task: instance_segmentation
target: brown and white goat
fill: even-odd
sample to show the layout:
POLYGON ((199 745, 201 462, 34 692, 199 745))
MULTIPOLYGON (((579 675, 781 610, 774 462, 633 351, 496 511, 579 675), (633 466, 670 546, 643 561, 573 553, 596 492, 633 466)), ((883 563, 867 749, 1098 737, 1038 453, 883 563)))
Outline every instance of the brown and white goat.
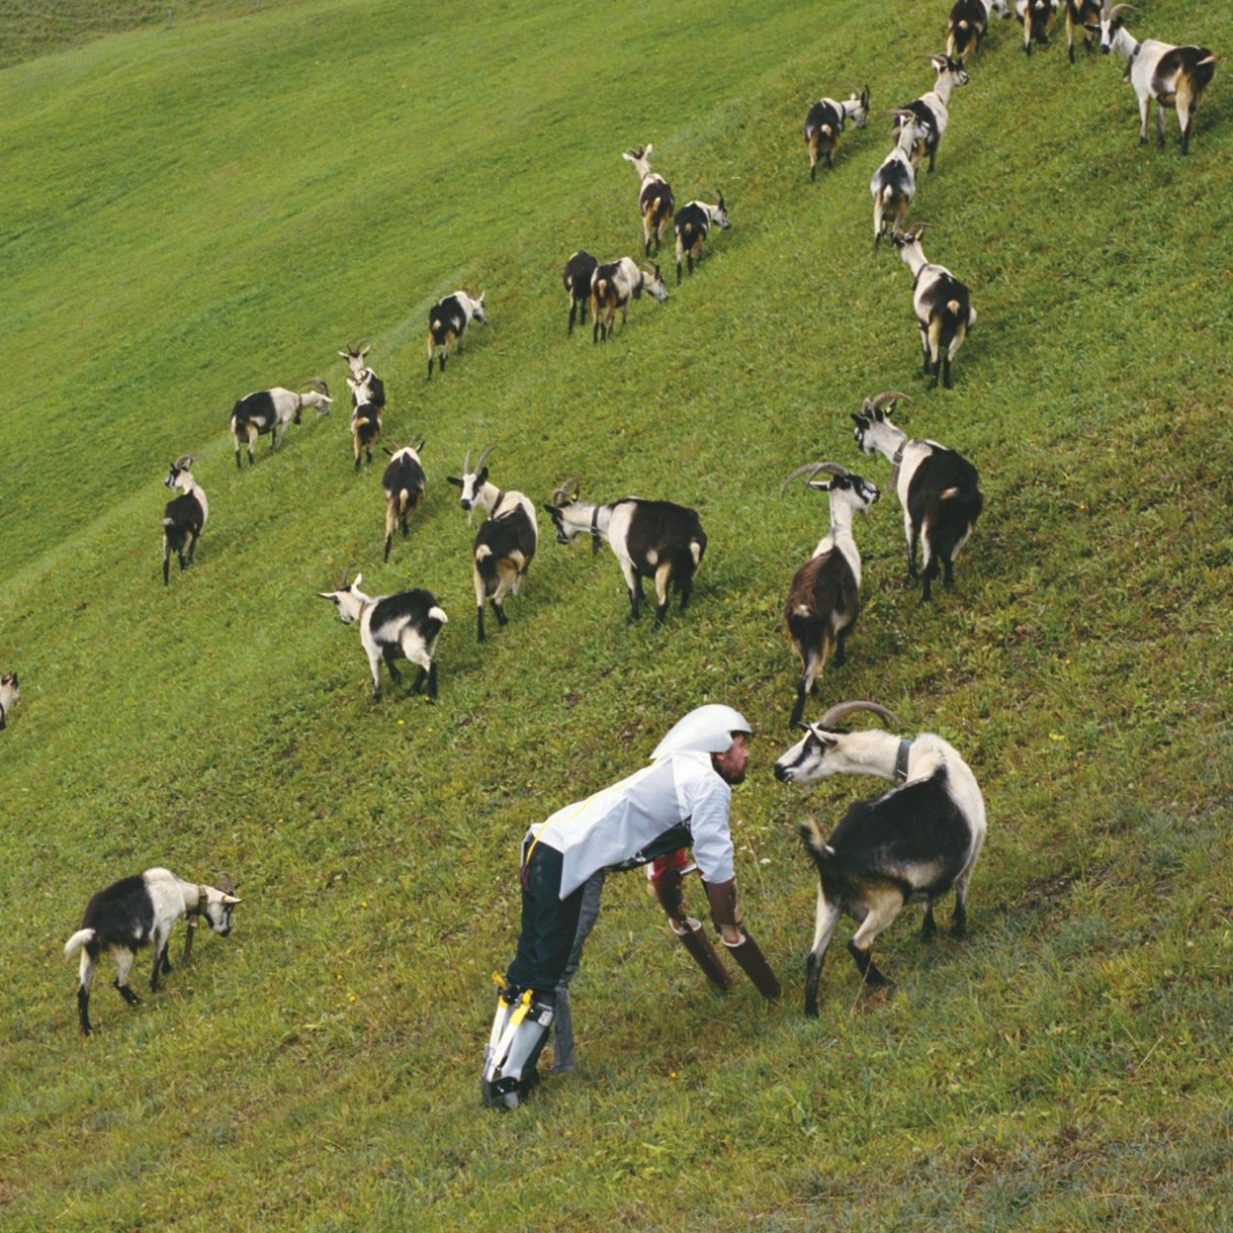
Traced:
POLYGON ((1033 41, 1043 46, 1048 44, 1056 19, 1060 0, 1016 0, 1015 9, 1016 17, 1023 26, 1023 47, 1025 54, 1030 55, 1033 41))
POLYGON ((587 304, 591 294, 591 279, 598 265, 597 259, 584 250, 579 250, 569 257, 563 275, 563 284, 570 301, 567 336, 571 336, 577 318, 585 325, 587 304))
POLYGON ((193 561, 196 546, 208 517, 208 504, 205 493, 192 476, 191 469, 194 459, 190 456, 183 456, 170 464, 170 470, 164 481, 166 487, 179 490, 181 494, 166 504, 161 524, 163 528, 163 578, 165 587, 169 581, 169 561, 171 552, 176 551, 181 572, 193 561))
POLYGON ((1146 143, 1148 116, 1151 101, 1156 100, 1158 147, 1165 145, 1165 109, 1176 108, 1181 135, 1181 153, 1188 154, 1193 118, 1204 90, 1214 75, 1217 57, 1205 48, 1197 46, 1176 46, 1153 40, 1137 41, 1124 26, 1124 14, 1134 9, 1130 4, 1118 4, 1102 10, 1100 19, 1101 51, 1106 54, 1116 51, 1127 64, 1123 80, 1130 81, 1138 100, 1141 120, 1140 143, 1146 143))
POLYGON ((662 176, 650 171, 649 160, 653 146, 648 144, 644 147, 623 152, 622 158, 633 164, 640 177, 639 200, 639 211, 643 222, 644 240, 644 257, 651 256, 651 244, 654 239, 656 256, 672 219, 675 204, 672 189, 662 176))
POLYGON ((425 438, 421 436, 398 451, 385 450, 390 460, 385 469, 382 482, 386 500, 386 516, 384 550, 384 560, 388 561, 395 529, 401 528, 404 539, 408 534, 408 521, 423 498, 426 482, 426 477, 419 454, 424 447, 425 438))
POLYGON ((630 299, 640 299, 644 290, 661 304, 668 297, 659 265, 655 264, 652 271, 641 269, 631 258, 625 257, 615 262, 596 266, 591 279, 590 299, 593 322, 593 342, 606 341, 611 336, 616 310, 620 308, 622 315, 622 327, 626 322, 630 299))
POLYGON ((978 50, 981 41, 986 33, 991 15, 995 13, 1004 20, 1011 16, 1006 0, 956 0, 948 16, 948 30, 947 57, 960 63, 978 50))
POLYGON ((802 664, 790 723, 794 726, 800 721, 807 693, 814 692, 818 678, 833 651, 836 667, 846 662, 845 643, 858 618, 860 608, 861 558, 852 533, 853 514, 866 512, 880 498, 878 488, 834 462, 809 463, 794 470, 782 483, 781 495, 795 478, 804 475, 810 488, 830 494, 830 524, 828 534, 819 541, 812 556, 794 575, 784 610, 790 640, 802 664), (828 482, 813 478, 824 472, 834 477, 828 482))
POLYGON ((290 424, 300 424, 303 407, 311 407, 317 410, 319 417, 329 413, 331 402, 326 381, 315 380, 307 383, 317 388, 300 393, 280 387, 250 393, 234 404, 230 419, 230 429, 235 442, 235 457, 237 468, 241 467, 241 449, 246 446, 250 467, 254 461, 253 447, 258 436, 271 434, 271 452, 281 445, 290 424))
POLYGON ((911 157, 914 170, 918 169, 927 153, 929 160, 928 172, 933 173, 937 150, 949 123, 949 101, 955 87, 968 84, 970 79, 962 64, 945 55, 932 55, 928 59, 936 74, 934 89, 891 112, 895 119, 894 131, 898 138, 900 129, 908 122, 905 112, 912 113, 915 125, 916 141, 911 157))
POLYGON ((971 306, 968 288, 944 266, 928 263, 919 242, 926 226, 921 222, 905 234, 896 232, 892 238, 904 262, 908 265, 914 276, 913 307, 920 329, 924 375, 932 375, 931 389, 937 387, 940 372, 945 389, 952 388, 950 365, 978 316, 971 306))
POLYGON ((1076 28, 1082 31, 1085 51, 1090 54, 1095 50, 1100 29, 1100 20, 1102 0, 1064 0, 1064 10, 1069 63, 1075 63, 1074 40, 1076 28))
POLYGON ((816 169, 820 156, 828 169, 833 169, 833 156, 846 123, 850 118, 856 128, 864 128, 867 122, 870 94, 869 85, 862 90, 852 90, 845 102, 825 97, 810 106, 804 125, 804 139, 809 151, 811 181, 816 180, 816 169))
POLYGON ((715 225, 722 229, 729 229, 730 223, 722 193, 717 192, 717 204, 713 205, 697 200, 691 201, 676 214, 674 221, 677 286, 681 283, 682 257, 688 261, 688 272, 692 275, 694 264, 701 260, 703 248, 711 226, 715 225))
POLYGON ((522 492, 501 490, 488 480, 486 461, 494 447, 489 445, 483 450, 472 469, 468 449, 461 477, 448 476, 448 482, 461 489, 460 504, 466 512, 477 508, 487 512, 488 517, 478 530, 472 546, 472 563, 477 615, 477 639, 484 642, 484 601, 488 598, 500 627, 509 623, 502 607, 507 594, 517 594, 537 547, 537 526, 534 505, 522 492))

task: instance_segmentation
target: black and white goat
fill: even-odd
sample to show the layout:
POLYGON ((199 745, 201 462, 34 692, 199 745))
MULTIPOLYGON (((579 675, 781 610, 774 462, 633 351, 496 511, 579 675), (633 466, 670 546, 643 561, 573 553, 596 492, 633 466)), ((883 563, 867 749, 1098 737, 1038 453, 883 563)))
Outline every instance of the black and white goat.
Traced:
POLYGON ((833 156, 841 133, 849 119, 858 128, 865 128, 868 116, 870 90, 867 84, 862 91, 852 90, 847 100, 839 101, 825 96, 809 108, 804 125, 804 138, 809 152, 811 181, 816 181, 816 169, 820 157, 824 158, 827 169, 833 169, 833 156))
POLYGON ((889 230, 896 230, 906 215, 915 191, 915 171, 912 159, 917 142, 917 132, 914 113, 905 111, 898 113, 904 121, 897 133, 896 145, 876 170, 870 181, 870 190, 873 202, 874 252, 879 250, 881 237, 889 230))
POLYGON ((87 905, 81 927, 66 943, 65 954, 70 957, 81 951, 77 997, 81 1031, 88 1035, 92 1030, 88 1013, 90 991, 95 968, 103 949, 111 951, 117 971, 113 984, 127 1003, 134 1006, 140 1001, 127 982, 138 950, 150 945, 154 954, 149 989, 157 992, 160 975, 172 971, 167 953, 169 937, 175 922, 183 918, 204 917, 212 931, 224 937, 230 933, 232 908, 242 901, 228 890, 186 882, 164 868, 156 868, 120 880, 94 895, 87 905))
POLYGON ((835 666, 842 666, 846 659, 845 642, 856 623, 860 610, 861 558, 851 529, 855 512, 866 513, 879 498, 878 488, 834 462, 810 463, 794 470, 782 483, 781 496, 793 479, 805 475, 810 488, 829 493, 830 517, 829 533, 819 541, 810 560, 794 574, 784 611, 789 637, 802 665, 790 722, 794 726, 800 721, 807 694, 815 691, 816 682, 833 650, 835 666), (829 482, 815 479, 820 472, 834 476, 829 482))
POLYGON ((650 170, 649 161, 653 146, 649 143, 644 147, 623 152, 622 158, 633 164, 640 178, 639 199, 639 209, 644 231, 644 257, 651 256, 651 244, 654 239, 656 255, 672 218, 675 204, 672 189, 662 176, 650 170))
POLYGON ((591 293, 591 279, 598 265, 598 260, 582 249, 570 255, 563 274, 563 284, 570 301, 567 336, 571 336, 577 318, 585 325, 587 303, 591 293))
POLYGON ((0 731, 6 727, 8 712, 20 697, 18 675, 16 672, 0 674, 0 731))
POLYGON ((615 262, 598 265, 592 273, 590 299, 593 322, 593 342, 606 341, 611 336, 616 310, 620 308, 622 315, 622 327, 626 324, 629 299, 640 299, 643 291, 661 303, 668 299, 659 264, 655 264, 651 271, 642 269, 628 256, 615 262))
POLYGON ((919 239, 924 231, 924 224, 918 224, 907 233, 895 233, 892 238, 904 262, 909 266, 914 278, 913 307, 920 331, 924 375, 932 375, 931 388, 936 388, 940 372, 945 389, 952 388, 950 364, 977 318, 976 311, 971 307, 969 289, 945 267, 927 262, 919 239))
POLYGON ((1127 63, 1123 79, 1130 81, 1138 100, 1141 120, 1140 143, 1146 142, 1150 102, 1156 100, 1158 146, 1165 145, 1165 109, 1170 107, 1176 108, 1181 136, 1181 153, 1188 154, 1193 118, 1204 90, 1213 77, 1217 59, 1208 49, 1192 45, 1176 46, 1154 40, 1137 41, 1124 26, 1124 14, 1134 7, 1125 3, 1102 10, 1100 18, 1100 44, 1102 53, 1116 52, 1127 63))
POLYGON ((703 247, 712 225, 728 230, 730 223, 722 194, 717 191, 718 203, 714 205, 698 200, 688 202, 676 215, 674 221, 677 286, 681 283, 682 258, 686 258, 689 272, 692 276, 694 263, 701 260, 703 247))
POLYGON ((1012 15, 1006 0, 955 0, 948 17, 947 57, 962 64, 968 55, 975 53, 987 31, 991 16, 995 14, 1006 20, 1012 15))
POLYGON ((904 513, 908 581, 917 580, 916 558, 918 541, 923 545, 922 601, 928 601, 941 562, 944 587, 953 586, 953 563, 966 543, 983 508, 977 470, 965 458, 933 441, 912 439, 890 419, 898 400, 911 401, 906 395, 891 390, 864 401, 860 414, 853 414, 855 443, 866 454, 881 453, 892 465, 891 479, 904 513))
POLYGON ((927 939, 936 933, 933 903, 952 890, 956 896, 951 933, 961 937, 965 929, 968 885, 986 835, 986 813, 982 793, 969 767, 950 744, 935 734, 923 732, 910 741, 881 730, 850 732, 836 726, 855 711, 871 711, 898 727, 898 718, 875 703, 860 701, 833 706, 775 765, 776 779, 786 783, 809 783, 836 774, 871 774, 890 780, 896 785, 877 798, 853 804, 827 839, 812 821, 799 830, 820 877, 814 937, 806 965, 805 1015, 818 1015, 818 986, 825 955, 840 915, 846 912, 860 923, 848 947, 865 983, 875 988, 889 983, 873 962, 870 951, 877 936, 891 925, 906 903, 923 900, 926 905, 921 935, 927 939))
POLYGON ((933 55, 928 58, 937 75, 933 89, 891 113, 895 116, 895 133, 898 138, 900 128, 907 122, 903 112, 911 112, 915 117, 916 143, 912 157, 913 166, 918 169, 926 153, 929 159, 928 172, 933 173, 937 150, 949 123, 949 101, 955 87, 968 84, 969 78, 962 64, 945 55, 933 55))
POLYGON ((376 379, 371 375, 360 381, 348 377, 348 385, 352 393, 353 405, 351 424, 355 473, 361 469, 361 452, 369 464, 372 460, 372 447, 380 437, 382 422, 381 418, 382 406, 377 400, 376 390, 372 382, 376 379))
POLYGON ((235 441, 235 455, 237 468, 241 467, 241 448, 246 445, 250 465, 254 463, 253 447, 257 438, 268 433, 271 437, 271 452, 280 445, 291 423, 300 424, 303 407, 316 408, 319 417, 328 413, 331 401, 325 381, 313 381, 314 389, 299 393, 281 387, 250 393, 235 403, 230 420, 230 429, 235 441))
POLYGON ((708 540, 696 511, 670 502, 645 500, 631 497, 598 506, 581 502, 578 480, 573 477, 560 485, 544 509, 553 518, 558 542, 567 545, 582 534, 591 535, 593 553, 598 552, 601 541, 608 543, 621 568, 631 607, 630 622, 638 618, 643 597, 642 579, 653 578, 656 591, 656 623, 661 625, 668 609, 670 587, 678 591, 680 610, 686 609, 708 540))
POLYGON ((426 483, 426 476, 419 456, 425 445, 425 438, 421 436, 416 440, 394 452, 386 450, 390 460, 385 469, 382 482, 387 504, 384 549, 384 560, 388 561, 395 530, 400 527, 404 538, 408 536, 408 521, 422 499, 426 483))
POLYGON ((1102 8, 1102 0, 1064 0, 1064 7, 1068 53, 1068 59, 1072 65, 1075 61, 1074 40, 1076 28, 1082 31, 1085 51, 1091 54, 1095 49, 1100 31, 1100 20, 1102 8))
POLYGON ((317 594, 335 604, 343 624, 358 623, 362 646, 368 658, 373 681, 372 698, 378 700, 381 692, 380 667, 384 661, 392 682, 399 683, 402 678, 395 661, 405 659, 417 665, 419 670, 412 692, 419 692, 426 682, 428 699, 434 702, 437 696, 436 644, 440 633, 448 618, 429 591, 413 589, 386 596, 371 597, 360 590, 362 574, 349 583, 345 574, 336 590, 317 594))
POLYGON ((439 368, 443 373, 446 360, 452 345, 456 342, 459 354, 462 354, 465 335, 472 319, 481 325, 486 324, 484 303, 485 293, 473 300, 463 289, 443 298, 430 308, 427 344, 428 362, 427 376, 431 378, 433 358, 440 347, 439 368))
POLYGON ((176 551, 181 572, 193 561, 196 546, 208 517, 208 504, 206 496, 191 474, 192 456, 183 456, 170 464, 169 472, 163 483, 166 487, 179 490, 181 494, 166 504, 161 524, 163 528, 163 578, 165 587, 169 582, 169 563, 171 551, 176 551))
POLYGON ((1048 44, 1053 29, 1061 0, 1015 0, 1015 16, 1023 27, 1023 45, 1025 53, 1030 56, 1033 42, 1043 46, 1048 44))
POLYGON ((477 532, 472 545, 473 579, 476 599, 477 639, 484 642, 484 601, 488 598, 500 627, 509 622, 502 608, 507 594, 517 594, 537 547, 537 526, 534 504, 522 492, 501 490, 488 480, 486 461, 494 447, 489 445, 482 451, 472 471, 469 450, 465 456, 462 477, 447 477, 449 482, 461 489, 460 504, 466 512, 478 507, 489 515, 477 532))
POLYGON ((371 347, 364 339, 354 344, 347 344, 346 349, 338 352, 339 357, 345 361, 348 367, 348 385, 351 390, 353 410, 361 403, 357 395, 357 387, 367 386, 367 401, 376 406, 379 412, 384 410, 386 403, 385 387, 383 382, 365 361, 371 347))

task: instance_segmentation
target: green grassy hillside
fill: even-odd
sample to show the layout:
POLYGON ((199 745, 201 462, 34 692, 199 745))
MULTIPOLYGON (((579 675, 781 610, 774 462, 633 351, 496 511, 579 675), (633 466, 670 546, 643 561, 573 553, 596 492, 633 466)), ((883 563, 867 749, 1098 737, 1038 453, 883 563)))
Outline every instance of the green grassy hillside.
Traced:
MULTIPOLYGON (((997 25, 954 102, 936 173, 919 181, 927 253, 967 281, 980 316, 948 392, 924 389, 906 267, 871 247, 868 178, 891 144, 882 110, 928 89, 946 5, 443 5, 311 0, 131 32, 0 72, 0 382, 0 669, 20 671, 23 694, 0 741, 0 792, 8 858, 0 868, 0 967, 8 976, 0 1051, 0 1223, 6 1229, 523 1230, 1222 1229, 1230 1206, 1230 653, 1229 393, 1233 250, 1233 108, 1224 64, 1199 113, 1190 157, 1137 145, 1135 97, 1108 59, 1018 52, 1016 25, 997 25), (984 786, 991 830, 972 888, 969 940, 921 945, 907 913, 877 948, 897 991, 869 998, 838 943, 823 978, 821 1020, 799 1013, 816 888, 794 830, 808 812, 830 825, 872 780, 790 791, 773 782, 796 676, 779 618, 790 576, 826 529, 825 500, 777 486, 797 463, 832 457, 887 488, 887 464, 856 454, 848 412, 888 387, 910 391, 909 430, 959 448, 980 467, 987 507, 949 593, 927 608, 902 584, 902 520, 890 492, 860 527, 866 607, 845 667, 823 679, 823 701, 871 696, 961 749, 984 786), (748 984, 711 996, 634 876, 612 879, 573 997, 582 1066, 509 1118, 479 1109, 478 1072, 501 970, 516 938, 518 841, 529 823, 637 766, 677 715, 707 698, 738 704, 760 732, 733 814, 745 914, 787 986, 783 1005, 765 1007, 748 984), (475 644, 467 521, 445 481, 467 450, 494 443, 493 479, 543 500, 571 472, 591 497, 662 496, 698 507, 711 539, 690 612, 630 628, 616 562, 557 547, 544 520, 540 550, 505 630, 475 644), (156 863, 195 879, 229 869, 245 896, 231 939, 201 938, 191 963, 134 1012, 97 978, 92 1040, 78 1037, 66 940, 93 890, 156 863), (606 348, 566 335, 560 268, 578 246, 608 258, 637 251, 636 178, 619 151, 649 140, 680 201, 722 188, 734 223, 664 306, 641 301, 606 348), (359 639, 314 594, 354 562, 372 594, 425 585, 447 610, 436 708, 395 688, 373 705, 359 639), (339 346, 366 335, 391 395, 385 441, 427 435, 428 498, 385 566, 379 467, 353 477, 339 346), (225 420, 240 394, 327 377, 337 409, 291 430, 281 452, 237 473, 225 420), (193 569, 160 586, 160 527, 167 460, 191 451, 212 512, 193 569), (868 80, 876 113, 811 185, 799 128, 810 100, 868 80), (423 379, 426 308, 457 286, 486 293, 490 320, 441 378, 423 379)), ((1223 46, 1217 8, 1160 0, 1144 6, 1135 31, 1223 46)))

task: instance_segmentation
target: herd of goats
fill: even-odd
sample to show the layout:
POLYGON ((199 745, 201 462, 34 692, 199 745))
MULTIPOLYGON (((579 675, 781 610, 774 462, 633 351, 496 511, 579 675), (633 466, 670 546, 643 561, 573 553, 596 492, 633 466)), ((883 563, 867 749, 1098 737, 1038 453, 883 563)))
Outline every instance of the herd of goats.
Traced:
MULTIPOLYGON (((881 797, 854 805, 828 839, 808 827, 802 833, 821 880, 814 939, 807 965, 806 1014, 816 1015, 818 977, 834 925, 844 911, 861 922, 849 947, 867 984, 884 983, 868 949, 909 900, 926 902, 924 936, 933 933, 933 901, 955 891, 954 931, 962 932, 967 885, 986 832, 983 798, 970 769, 950 744, 930 733, 906 741, 881 730, 849 732, 837 725, 855 710, 869 711, 899 727, 895 715, 869 701, 832 706, 774 766, 780 782, 808 782, 838 773, 877 774, 896 785, 881 797)), ((894 147, 871 178, 875 248, 887 233, 912 273, 925 376, 950 388, 950 364, 976 318, 966 286, 921 252, 922 225, 903 229, 922 163, 932 169, 948 122, 951 91, 969 81, 964 66, 985 36, 991 15, 1011 16, 1005 0, 956 0, 949 16, 947 54, 930 57, 937 78, 932 90, 894 111, 894 147)), ((963 456, 932 441, 911 438, 892 420, 901 392, 886 391, 866 400, 852 417, 858 449, 887 459, 904 518, 908 579, 919 579, 926 602, 938 573, 950 588, 954 563, 983 508, 976 470, 963 456)), ((878 487, 829 460, 796 467, 781 484, 781 495, 797 478, 829 497, 830 529, 791 581, 783 617, 801 668, 790 718, 795 728, 828 660, 840 665, 860 610, 861 562, 852 522, 880 499, 878 487)), ((656 623, 664 622, 671 590, 685 609, 708 542, 696 510, 669 502, 626 498, 601 505, 582 501, 579 480, 571 476, 543 506, 562 545, 588 536, 595 553, 606 543, 619 563, 634 620, 638 619, 646 578, 656 587, 656 623)), ((94 897, 66 951, 82 951, 78 998, 81 1027, 89 1033, 88 999, 95 964, 104 949, 117 956, 117 989, 131 1003, 128 975, 136 949, 153 944, 152 990, 168 965, 167 942, 175 919, 204 920, 219 934, 229 933, 234 886, 222 876, 223 888, 187 883, 162 868, 114 884, 94 897)), ((1149 103, 1158 102, 1158 135, 1163 145, 1165 107, 1177 108, 1185 154, 1196 107, 1216 61, 1205 48, 1136 40, 1124 24, 1131 6, 1084 0, 1016 0, 1026 53, 1047 40, 1062 9, 1072 63, 1076 33, 1121 57, 1139 100, 1144 141, 1149 103)), ((536 508, 530 497, 490 480, 490 445, 447 481, 459 489, 462 509, 486 514, 470 549, 478 640, 485 640, 485 604, 504 627, 506 597, 517 592, 538 547, 536 508)), ((348 573, 320 597, 333 603, 343 624, 357 624, 378 699, 382 664, 397 684, 401 659, 419 668, 412 690, 437 698, 436 642, 448 618, 432 594, 422 588, 370 597, 348 573)), ((723 196, 677 208, 670 185, 650 168, 650 144, 623 153, 638 173, 645 260, 673 228, 678 282, 700 259, 711 228, 730 226, 723 196)), ((580 251, 570 256, 562 278, 569 301, 568 333, 591 312, 593 341, 606 341, 620 312, 644 291, 662 301, 667 295, 659 265, 646 269, 629 257, 605 264, 580 251)), ((324 381, 302 392, 272 387, 236 401, 230 420, 237 468, 260 436, 270 435, 272 453, 306 407, 326 415, 332 402, 324 381)), ((164 484, 180 492, 164 509, 163 580, 168 583, 171 552, 183 570, 191 562, 208 515, 208 502, 186 455, 172 464, 164 484)), ((355 471, 380 437, 386 389, 367 361, 370 348, 363 340, 337 353, 347 365, 355 471)), ((426 493, 422 437, 389 454, 383 478, 386 507, 384 558, 426 493)), ((842 101, 824 97, 809 109, 804 128, 812 180, 820 160, 830 168, 845 124, 864 128, 870 111, 867 86, 842 101)), ((486 323, 484 301, 459 290, 429 309, 428 376, 464 343, 470 322, 486 323)), ((17 676, 0 676, 0 729, 17 694, 17 676)))

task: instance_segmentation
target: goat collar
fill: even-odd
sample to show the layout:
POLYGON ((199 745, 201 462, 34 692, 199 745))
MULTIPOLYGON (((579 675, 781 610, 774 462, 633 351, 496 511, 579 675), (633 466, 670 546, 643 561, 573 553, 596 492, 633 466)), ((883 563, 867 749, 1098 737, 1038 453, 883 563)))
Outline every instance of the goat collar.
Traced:
POLYGON ((598 504, 593 510, 591 518, 591 536, 592 556, 598 554, 601 546, 601 539, 598 528, 598 518, 599 508, 598 504))
POLYGON ((897 784, 901 784, 906 781, 908 773, 908 764, 912 741, 902 738, 899 743, 894 770, 894 779, 897 784))
POLYGON ((186 917, 191 921, 193 917, 199 916, 203 914, 208 900, 208 888, 202 884, 197 886, 198 899, 197 906, 186 911, 186 917))
POLYGON ((893 489, 897 489, 897 487, 902 460, 907 447, 914 442, 905 435, 897 447, 892 459, 892 467, 890 479, 890 485, 893 489))

